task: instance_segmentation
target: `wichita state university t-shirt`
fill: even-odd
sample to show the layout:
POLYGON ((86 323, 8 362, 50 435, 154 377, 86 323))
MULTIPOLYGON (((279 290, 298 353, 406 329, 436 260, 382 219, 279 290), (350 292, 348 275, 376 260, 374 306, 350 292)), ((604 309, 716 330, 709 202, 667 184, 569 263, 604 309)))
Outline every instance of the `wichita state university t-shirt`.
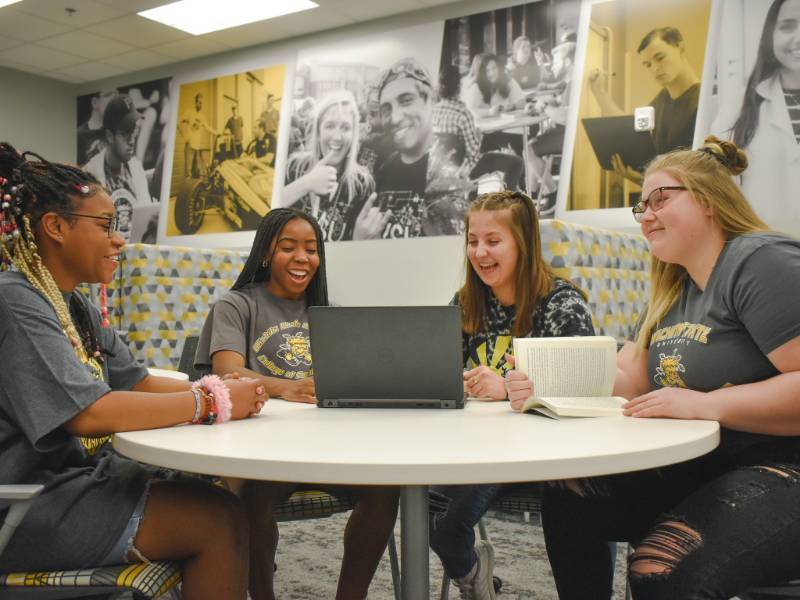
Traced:
MULTIPOLYGON (((706 392, 729 386, 761 381, 777 375, 778 371, 766 357, 769 353, 800 334, 800 241, 774 233, 754 233, 740 236, 726 242, 709 278, 705 290, 700 290, 689 277, 676 303, 653 330, 648 355, 648 378, 652 388, 679 387, 706 392)), ((773 437, 723 430, 721 446, 740 446, 773 437)))
POLYGON ((228 292, 213 306, 202 329, 194 364, 199 368, 210 366, 212 354, 221 350, 233 351, 245 357, 247 368, 268 376, 286 379, 302 379, 313 375, 309 336, 308 319, 305 298, 294 300, 277 297, 268 292, 264 283, 252 283, 239 290, 228 292))

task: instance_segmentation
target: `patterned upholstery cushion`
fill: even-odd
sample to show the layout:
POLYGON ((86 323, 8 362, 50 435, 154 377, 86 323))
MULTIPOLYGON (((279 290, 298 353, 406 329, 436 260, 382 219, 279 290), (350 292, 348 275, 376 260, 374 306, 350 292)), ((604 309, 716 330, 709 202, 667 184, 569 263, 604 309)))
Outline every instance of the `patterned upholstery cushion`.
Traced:
MULTIPOLYGON (((132 244, 123 248, 120 267, 113 282, 108 289, 110 318, 113 326, 124 334, 135 356, 145 361, 146 366, 173 369, 178 366, 185 337, 199 333, 210 305, 229 289, 238 275, 247 257, 246 252, 132 244)), ((560 275, 568 277, 587 292, 597 334, 611 335, 621 342, 628 338, 647 301, 649 274, 649 253, 646 242, 641 236, 614 232, 553 220, 541 221, 542 250, 545 259, 560 275)))
POLYGON ((185 338, 190 335, 198 335, 211 304, 228 291, 238 276, 248 253, 229 251, 133 244, 123 248, 116 279, 109 287, 109 309, 111 322, 117 329, 125 332, 129 346, 136 357, 144 360, 147 366, 173 369, 177 367, 185 338))
POLYGON ((557 274, 569 278, 587 293, 597 335, 609 335, 621 342, 630 336, 639 317, 646 305, 649 291, 649 278, 650 258, 647 243, 642 236, 608 231, 588 226, 566 223, 554 220, 541 221, 542 250, 544 258, 555 270, 557 274))
POLYGON ((355 505, 355 498, 344 495, 333 495, 323 491, 313 490, 305 490, 292 493, 290 497, 275 508, 275 516, 277 521, 292 521, 297 520, 328 517, 336 513, 345 512, 353 509, 355 505))
POLYGON ((171 562, 151 562, 81 570, 0 574, 0 597, 3 597, 3 588, 68 587, 74 589, 83 588, 95 590, 106 587, 109 592, 121 590, 132 590, 135 598, 153 599, 163 595, 181 580, 181 572, 179 563, 171 562))

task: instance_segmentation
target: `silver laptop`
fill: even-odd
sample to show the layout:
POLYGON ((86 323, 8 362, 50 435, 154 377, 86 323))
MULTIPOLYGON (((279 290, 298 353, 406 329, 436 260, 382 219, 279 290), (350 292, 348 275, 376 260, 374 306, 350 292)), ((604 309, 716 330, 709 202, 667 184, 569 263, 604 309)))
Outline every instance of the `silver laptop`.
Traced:
POLYGON ((309 321, 317 404, 325 408, 351 407, 424 408, 463 408, 464 404, 460 308, 456 306, 434 306, 430 307, 309 307, 309 321))

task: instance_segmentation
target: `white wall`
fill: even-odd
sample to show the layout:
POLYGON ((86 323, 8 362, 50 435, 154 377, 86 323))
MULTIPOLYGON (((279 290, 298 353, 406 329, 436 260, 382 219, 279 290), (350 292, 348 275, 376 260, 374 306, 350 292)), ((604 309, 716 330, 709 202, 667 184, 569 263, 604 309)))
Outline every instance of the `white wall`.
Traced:
POLYGON ((29 150, 39 153, 49 160, 74 162, 76 143, 76 113, 75 86, 57 81, 6 68, 0 66, 0 141, 7 141, 20 151, 29 150))

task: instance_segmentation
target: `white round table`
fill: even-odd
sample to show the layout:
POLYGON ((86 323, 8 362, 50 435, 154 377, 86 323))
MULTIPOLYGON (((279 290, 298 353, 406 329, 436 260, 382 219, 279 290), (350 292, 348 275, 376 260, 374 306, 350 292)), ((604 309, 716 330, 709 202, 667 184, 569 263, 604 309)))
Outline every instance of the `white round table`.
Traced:
POLYGON ((270 399, 258 417, 216 426, 191 426, 116 434, 113 445, 121 454, 146 463, 193 472, 253 479, 313 483, 403 486, 401 504, 403 598, 418 600, 429 597, 427 485, 535 481, 628 472, 680 462, 708 453, 719 444, 719 428, 717 422, 616 417, 560 420, 511 412, 508 403, 469 402, 464 410, 408 409, 320 409, 314 406, 270 399))
POLYGON ((184 381, 188 381, 189 377, 188 374, 179 371, 173 370, 156 368, 152 367, 148 367, 148 372, 150 375, 175 379, 184 381))

